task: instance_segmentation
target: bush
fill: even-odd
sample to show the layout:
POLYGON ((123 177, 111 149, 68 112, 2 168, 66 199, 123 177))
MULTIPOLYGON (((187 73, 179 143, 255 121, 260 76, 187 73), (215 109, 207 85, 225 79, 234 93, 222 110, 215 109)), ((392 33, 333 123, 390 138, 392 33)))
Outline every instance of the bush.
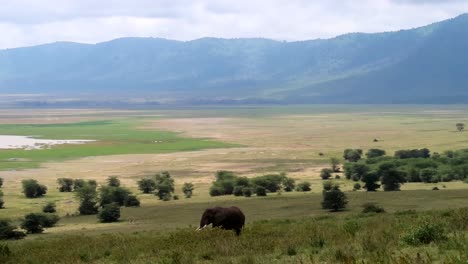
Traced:
POLYGON ((50 214, 34 213, 30 213, 25 216, 21 223, 21 228, 25 229, 29 233, 42 233, 44 229, 44 228, 53 227, 59 221, 59 217, 56 215, 50 214))
POLYGON ((217 196, 224 195, 224 189, 220 186, 215 184, 211 186, 209 192, 210 196, 217 196))
POLYGON ((73 190, 73 186, 74 182, 73 179, 69 178, 60 178, 56 180, 59 185, 59 191, 62 192, 70 192, 73 190))
POLYGON ((85 180, 81 179, 75 179, 73 185, 73 190, 76 191, 82 187, 86 185, 86 184, 85 180))
POLYGON ((354 192, 355 191, 360 190, 362 186, 361 185, 360 183, 355 183, 353 187, 354 192))
POLYGON ((23 192, 27 198, 35 198, 44 196, 47 192, 47 187, 38 183, 37 180, 31 179, 27 180, 23 180, 22 182, 23 192))
POLYGON ((172 199, 173 197, 173 200, 179 200, 179 196, 177 195, 173 195, 172 199))
POLYGON ((3 187, 4 179, 0 177, 0 188, 3 187))
POLYGON ((131 192, 127 189, 122 187, 108 186, 104 186, 100 188, 100 200, 99 202, 101 206, 102 206, 106 204, 116 203, 120 206, 124 206, 125 204, 126 199, 127 199, 131 192))
POLYGON ((251 197, 252 193, 252 189, 249 187, 244 187, 242 191, 243 191, 244 198, 245 197, 251 197))
POLYGON ((267 195, 266 190, 263 186, 256 186, 255 188, 255 192, 257 196, 265 196, 267 195))
POLYGON ((109 176, 106 181, 107 181, 107 185, 113 187, 119 187, 120 185, 120 181, 118 177, 116 176, 109 176))
POLYGON ((361 149, 346 149, 345 151, 344 149, 343 157, 344 159, 350 162, 356 162, 361 159, 362 151, 361 149))
POLYGON ((96 214, 98 213, 97 200, 97 195, 96 186, 88 184, 86 184, 83 186, 78 188, 76 194, 80 202, 79 209, 78 209, 81 215, 89 215, 96 214))
POLYGON ((328 209, 332 211, 338 211, 345 208, 348 201, 346 195, 340 190, 338 185, 335 185, 331 190, 327 191, 323 190, 323 195, 322 208, 324 209, 328 209))
POLYGON ((11 221, 4 219, 0 219, 0 240, 15 239, 20 239, 25 237, 26 235, 25 233, 20 231, 15 231, 16 227, 11 224, 11 221))
POLYGON ((374 203, 366 203, 362 206, 363 208, 362 213, 381 213, 385 212, 384 208, 379 206, 374 203))
POLYGON ((191 198, 192 194, 193 194, 194 186, 192 183, 184 183, 183 188, 182 186, 182 190, 185 196, 185 198, 191 198))
POLYGON ((379 157, 386 155, 386 154, 385 150, 377 149, 369 149, 366 154, 366 157, 369 159, 379 157))
POLYGON ((429 221, 426 221, 420 225, 412 228, 406 235, 401 238, 406 243, 413 246, 417 246, 423 244, 428 244, 434 242, 442 241, 447 239, 443 225, 438 223, 434 223, 429 221))
POLYGON ((332 177, 333 170, 328 168, 324 168, 321 170, 320 177, 324 180, 326 180, 332 177))
POLYGON ((156 187, 156 183, 155 182, 153 179, 146 178, 138 181, 137 182, 139 190, 146 194, 150 193, 154 191, 156 187))
POLYGON ((253 186, 261 186, 265 188, 268 192, 276 192, 281 189, 281 185, 285 176, 280 174, 270 174, 266 175, 255 177, 251 179, 251 182, 253 186))
POLYGON ((155 187, 156 190, 155 195, 159 197, 159 199, 165 201, 170 200, 170 198, 175 189, 174 186, 174 181, 171 176, 169 172, 166 172, 168 171, 157 174, 154 179, 156 184, 155 187))
POLYGON ((134 195, 128 195, 125 200, 124 205, 127 207, 138 207, 140 206, 140 202, 138 198, 134 195))
POLYGON ((43 207, 42 211, 45 213, 55 213, 56 211, 56 204, 54 202, 50 202, 48 203, 43 207))
POLYGON ((286 177, 284 178, 282 183, 284 187, 284 191, 287 192, 292 192, 294 190, 295 186, 295 180, 292 178, 286 177))
POLYGON ((311 191, 311 186, 310 188, 311 184, 308 182, 303 182, 299 184, 298 184, 296 188, 296 191, 306 192, 311 191))
POLYGON ((240 186, 235 186, 233 192, 234 196, 242 196, 243 194, 243 189, 246 187, 240 186))
POLYGON ((4 209, 5 202, 4 202, 3 198, 0 197, 0 209, 4 209))
POLYGON ((101 210, 98 215, 100 222, 106 223, 115 222, 119 220, 120 216, 120 206, 116 203, 112 203, 110 204, 105 204, 101 210))

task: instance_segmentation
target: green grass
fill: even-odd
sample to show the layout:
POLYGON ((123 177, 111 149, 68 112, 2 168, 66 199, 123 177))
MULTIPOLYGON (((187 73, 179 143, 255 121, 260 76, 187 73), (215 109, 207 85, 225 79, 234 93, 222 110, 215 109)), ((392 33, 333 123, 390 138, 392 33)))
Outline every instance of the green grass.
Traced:
POLYGON ((95 235, 65 235, 44 240, 40 239, 7 242, 0 244, 0 263, 7 263, 435 263, 463 263, 468 257, 468 208, 461 209, 387 214, 353 214, 346 217, 340 217, 340 212, 326 217, 307 217, 296 219, 255 221, 248 224, 239 238, 230 231, 211 229, 195 232, 193 228, 185 228, 165 233, 149 232, 118 233, 95 235), (441 227, 441 237, 427 244, 407 244, 405 238, 414 234, 416 230, 424 230, 427 222, 441 227))
POLYGON ((122 121, 99 121, 64 124, 16 125, 0 125, 0 135, 17 135, 32 136, 45 139, 79 139, 98 140, 94 142, 76 145, 67 145, 55 146, 50 149, 32 150, 0 150, 0 170, 30 168, 37 167, 41 162, 50 161, 58 161, 90 156, 98 156, 122 154, 133 154, 164 153, 182 151, 191 151, 209 148, 231 147, 235 145, 205 139, 189 138, 180 137, 177 133, 162 131, 155 131, 135 128, 140 125, 138 122, 130 120, 122 121), (156 144, 155 141, 163 141, 156 144))

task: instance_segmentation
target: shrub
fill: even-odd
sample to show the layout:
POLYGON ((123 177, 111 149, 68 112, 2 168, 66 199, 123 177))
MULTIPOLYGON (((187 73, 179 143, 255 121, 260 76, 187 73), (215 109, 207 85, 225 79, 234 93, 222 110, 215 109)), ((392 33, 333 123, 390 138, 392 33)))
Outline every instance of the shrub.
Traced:
POLYGON ((96 214, 98 213, 97 200, 97 195, 96 186, 88 184, 86 184, 83 186, 78 188, 76 192, 76 196, 77 196, 80 202, 79 209, 78 209, 81 215, 89 215, 96 214))
POLYGON ((120 185, 120 181, 117 176, 111 176, 107 178, 107 185, 113 187, 119 187, 120 185))
POLYGON ((55 213, 56 211, 56 204, 53 202, 49 202, 43 207, 42 211, 45 213, 55 213))
POLYGON ((217 196, 224 195, 224 188, 223 190, 222 186, 216 185, 212 185, 210 188, 209 192, 210 196, 217 196))
POLYGON ((138 198, 134 195, 129 195, 125 198, 124 205, 127 207, 138 207, 140 206, 140 202, 138 198))
POLYGON ((332 188, 334 184, 332 181, 327 181, 323 182, 323 189, 326 191, 330 191, 332 188))
POLYGON ((60 178, 56 180, 59 185, 59 191, 62 192, 70 192, 73 190, 73 186, 74 182, 73 179, 69 178, 60 178))
POLYGON ((233 192, 234 196, 242 196, 243 194, 243 189, 246 187, 240 186, 235 186, 233 192))
POLYGON ((327 179, 331 178, 333 171, 332 169, 327 168, 323 168, 321 171, 320 176, 323 180, 327 180, 327 179))
POLYGON ((420 180, 423 182, 427 183, 434 182, 438 182, 437 178, 436 180, 437 174, 437 170, 433 168, 425 168, 420 171, 420 180))
POLYGON ((433 187, 432 190, 436 191, 440 189, 436 186, 437 187, 433 187))
POLYGON ((300 191, 305 192, 311 191, 311 186, 310 188, 311 184, 308 182, 303 182, 299 184, 298 184, 296 188, 296 191, 300 191))
POLYGON ((266 190, 263 186, 256 186, 255 188, 255 192, 257 196, 265 196, 267 195, 266 190))
POLYGON ((173 197, 173 200, 179 200, 179 196, 177 195, 173 195, 172 199, 173 197))
POLYGON ((356 162, 361 159, 362 151, 361 149, 346 149, 345 151, 344 149, 343 157, 344 159, 350 162, 356 162))
POLYGON ((100 194, 99 198, 100 200, 99 202, 101 206, 105 205, 106 204, 116 203, 120 206, 124 206, 126 200, 130 194, 131 193, 128 189, 121 187, 108 186, 104 186, 100 188, 100 194))
POLYGON ((167 201, 168 198, 170 201, 170 198, 175 189, 174 186, 174 181, 171 176, 169 172, 165 171, 156 175, 154 179, 156 184, 155 187, 155 191, 156 189, 155 195, 159 197, 160 200, 167 201))
POLYGON ((384 208, 379 206, 374 203, 366 203, 362 206, 363 208, 362 213, 381 213, 385 212, 384 208))
POLYGON ((265 188, 268 192, 276 192, 281 189, 281 185, 285 176, 280 174, 267 174, 269 175, 265 175, 252 178, 251 181, 252 185, 257 186, 261 186, 265 188))
POLYGON ((428 158, 430 157, 430 153, 429 149, 425 148, 421 149, 403 150, 400 150, 396 151, 394 156, 397 158, 401 159, 416 158, 428 158))
POLYGON ((31 179, 29 180, 25 180, 21 181, 21 182, 23 186, 23 191, 24 195, 28 198, 35 198, 45 196, 43 195, 47 193, 47 187, 44 185, 40 184, 35 180, 31 179))
POLYGON ((340 171, 339 164, 340 166, 340 162, 338 158, 332 157, 331 159, 330 157, 330 162, 332 171, 334 172, 338 172, 340 171))
POLYGON ((355 183, 353 187, 354 192, 355 191, 360 190, 362 186, 361 185, 360 183, 355 183))
POLYGON ((252 189, 249 187, 244 187, 242 191, 243 191, 244 198, 245 197, 251 197, 252 193, 252 189))
POLYGON ((2 188, 3 187, 4 179, 0 177, 0 188, 2 188))
POLYGON ((360 179, 366 184, 362 187, 368 191, 376 191, 379 187, 380 189, 380 185, 375 182, 377 182, 379 178, 377 174, 373 172, 371 172, 366 174, 360 179))
POLYGON ((59 221, 59 217, 56 215, 50 214, 34 213, 30 213, 25 216, 21 223, 21 228, 25 229, 29 233, 42 233, 44 229, 44 228, 53 227, 59 221))
POLYGON ((182 186, 182 190, 186 198, 191 198, 192 194, 193 194, 194 186, 192 183, 184 183, 183 188, 182 186))
POLYGON ((377 149, 369 149, 366 154, 366 156, 368 159, 373 158, 384 156, 386 154, 385 150, 377 149))
POLYGON ((4 201, 2 197, 0 197, 0 209, 4 209, 5 202, 4 201))
POLYGON ((384 191, 399 191, 400 189, 401 184, 406 181, 406 175, 404 171, 401 171, 397 169, 396 164, 395 162, 385 162, 381 164, 380 163, 377 174, 381 176, 381 182, 384 188, 384 191))
POLYGON ((434 223, 429 221, 425 221, 425 222, 418 226, 412 228, 406 235, 401 238, 406 243, 413 246, 417 246, 423 244, 428 244, 434 242, 442 241, 447 239, 443 225, 438 223, 434 223))
POLYGON ((340 190, 338 185, 335 185, 331 190, 327 191, 323 190, 323 195, 322 208, 324 209, 328 209, 332 211, 338 211, 345 208, 348 201, 346 195, 340 190))
POLYGON ((11 221, 4 219, 0 219, 0 240, 15 239, 20 239, 25 237, 26 235, 25 233, 20 231, 15 231, 16 227, 11 224, 11 221))
POLYGON ((139 190, 146 194, 150 193, 154 191, 156 187, 156 183, 155 182, 153 179, 146 178, 138 181, 137 182, 139 190))
POLYGON ((282 183, 284 187, 284 191, 287 192, 292 192, 294 190, 295 186, 295 180, 292 178, 286 177, 284 178, 282 183))
POLYGON ((86 183, 85 180, 81 179, 75 179, 73 185, 73 190, 76 191, 82 187, 85 186, 86 183))
POLYGON ((120 206, 116 203, 112 203, 110 204, 105 204, 101 210, 98 215, 100 222, 106 223, 115 222, 119 220, 120 216, 120 206))

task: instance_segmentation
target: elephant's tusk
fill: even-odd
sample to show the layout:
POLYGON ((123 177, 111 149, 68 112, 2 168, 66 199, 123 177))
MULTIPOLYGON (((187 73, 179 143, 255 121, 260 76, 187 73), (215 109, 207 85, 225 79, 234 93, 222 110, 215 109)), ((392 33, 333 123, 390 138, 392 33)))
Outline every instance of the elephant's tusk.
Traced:
POLYGON ((199 231, 207 227, 209 225, 205 225, 205 226, 197 228, 196 231, 199 231))

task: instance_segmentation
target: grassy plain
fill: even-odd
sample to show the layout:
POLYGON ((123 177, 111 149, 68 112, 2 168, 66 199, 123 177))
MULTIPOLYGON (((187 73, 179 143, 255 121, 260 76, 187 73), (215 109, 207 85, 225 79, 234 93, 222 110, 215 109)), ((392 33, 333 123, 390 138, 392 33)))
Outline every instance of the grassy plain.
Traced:
MULTIPOLYGON (((97 251, 84 245, 72 252, 68 262, 109 262, 134 258, 136 263, 143 263, 167 259, 166 263, 173 263, 179 249, 192 246, 183 242, 174 249, 147 251, 151 242, 164 249, 167 239, 179 240, 181 236, 187 236, 190 241, 203 239, 207 241, 195 245, 193 251, 181 256, 182 260, 193 259, 198 262, 249 263, 287 263, 291 261, 299 263, 333 262, 338 250, 349 253, 345 243, 316 255, 311 262, 307 246, 311 238, 300 235, 306 230, 337 227, 339 231, 349 218, 359 221, 360 206, 367 201, 377 202, 390 213, 411 209, 421 211, 468 207, 468 184, 457 182, 433 184, 414 183, 404 184, 401 192, 383 193, 350 192, 353 184, 345 180, 340 181, 350 200, 349 210, 338 214, 332 214, 320 209, 321 191, 320 169, 327 166, 330 157, 340 157, 344 148, 383 148, 392 156, 394 150, 426 147, 434 151, 468 148, 468 134, 456 132, 455 123, 468 120, 468 106, 336 106, 257 107, 174 109, 94 112, 90 110, 29 112, 25 110, 0 111, 0 121, 7 125, 0 125, 0 134, 39 135, 45 138, 70 139, 98 139, 99 143, 55 148, 32 154, 15 154, 19 160, 15 169, 9 163, 0 174, 5 180, 4 194, 7 208, 0 210, 0 217, 19 218, 27 212, 36 211, 49 200, 56 201, 62 218, 58 227, 46 230, 45 234, 30 236, 24 241, 10 243, 18 262, 28 262, 16 253, 26 248, 37 250, 43 247, 33 241, 48 241, 45 245, 52 246, 72 240, 89 239, 91 244, 110 239, 112 245, 109 256, 102 250, 97 251), (184 181, 196 184, 194 198, 167 202, 158 201, 154 196, 138 194, 143 204, 141 208, 123 208, 121 222, 110 224, 98 224, 95 216, 64 216, 76 213, 77 204, 72 193, 58 193, 55 180, 61 177, 95 179, 102 184, 108 176, 119 175, 123 185, 137 193, 136 180, 163 170, 170 171, 176 182, 176 193, 182 197, 180 188, 184 181), (298 181, 311 181, 312 193, 294 193, 272 194, 264 198, 209 197, 208 190, 216 170, 232 170, 241 175, 252 176, 268 173, 286 172, 298 181), (200 234, 190 233, 197 223, 204 208, 215 205, 237 205, 245 211, 247 216, 247 239, 236 239, 231 249, 220 248, 208 249, 211 244, 228 246, 230 236, 216 237, 217 231, 200 234), (34 178, 50 187, 46 197, 38 199, 27 199, 22 196, 20 182, 26 178, 34 178), (232 255, 251 246, 256 249, 263 242, 271 240, 267 236, 274 236, 278 243, 271 246, 273 252, 267 252, 268 242, 254 257, 249 249, 239 257, 232 255), (290 241, 296 241, 298 254, 289 259, 284 254, 290 241), (117 253, 122 247, 133 243, 142 253, 117 253), (154 140, 166 142, 166 147, 155 151, 154 144, 154 140), (74 234, 85 234, 84 237, 67 237, 74 234), (429 191, 436 185, 441 191, 429 191), (40 167, 23 169, 34 165, 40 167)), ((413 263, 414 251, 398 244, 398 238, 391 238, 390 247, 399 255, 409 254, 407 263, 413 263)), ((387 214, 389 218, 377 216, 364 220, 366 225, 389 221, 389 225, 400 221, 397 216, 387 214)), ((435 255, 439 244, 417 249, 435 255)), ((334 231, 325 236, 335 244, 334 231)), ((12 156, 1 156, 3 162, 12 156)), ((456 257, 467 256, 465 255, 455 252, 456 257)), ((351 236, 342 241, 353 241, 351 236)), ((365 257, 368 263, 373 259, 365 257)))

